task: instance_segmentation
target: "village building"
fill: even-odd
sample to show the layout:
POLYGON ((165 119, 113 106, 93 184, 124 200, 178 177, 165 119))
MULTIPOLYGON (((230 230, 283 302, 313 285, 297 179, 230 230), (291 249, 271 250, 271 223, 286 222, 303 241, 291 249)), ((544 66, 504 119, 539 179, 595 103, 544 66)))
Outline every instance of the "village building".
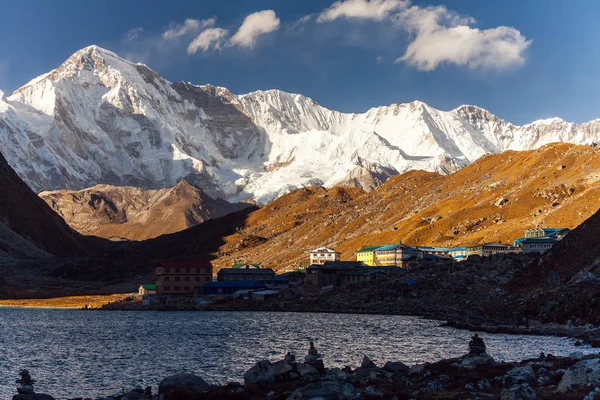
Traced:
POLYGON ((562 240, 571 230, 567 228, 536 228, 526 230, 524 237, 517 239, 514 243, 515 246, 521 246, 523 253, 542 253, 548 250, 558 241, 562 240))
POLYGON ((450 263, 454 261, 450 255, 446 254, 440 255, 442 254, 437 254, 423 253, 422 257, 417 261, 416 260, 415 265, 420 266, 425 266, 440 265, 450 263))
POLYGON ((218 281, 210 282, 204 285, 203 290, 204 294, 209 295, 230 295, 236 292, 241 291, 254 291, 265 290, 268 288, 264 283, 256 281, 218 281))
POLYGON ((138 295, 141 296, 148 295, 152 295, 156 294, 156 285, 154 284, 141 284, 138 289, 138 295))
POLYGON ((453 248, 449 249, 448 254, 456 261, 464 261, 467 257, 467 248, 465 247, 460 247, 458 248, 453 248))
POLYGON ((410 261, 417 261, 422 258, 424 252, 416 247, 405 245, 401 243, 382 246, 375 250, 375 265, 380 266, 397 266, 403 268, 407 266, 410 261))
POLYGON ((260 264, 234 264, 232 268, 222 268, 217 274, 217 281, 259 281, 265 279, 271 279, 275 277, 275 272, 269 268, 261 268, 260 264))
POLYGON ((361 262, 369 266, 374 266, 375 264, 375 251, 381 246, 368 246, 356 252, 356 260, 357 262, 361 262))
POLYGON ((198 293, 202 293, 203 287, 206 283, 212 281, 213 265, 208 261, 160 261, 155 269, 156 291, 157 295, 182 295, 198 293))
POLYGON ((330 285, 337 286, 341 285, 341 276, 346 273, 353 272, 366 267, 366 265, 361 262, 351 261, 329 261, 322 264, 314 264, 308 267, 305 283, 319 287, 328 286, 330 285))
POLYGON ((445 256, 449 255, 449 249, 444 247, 434 247, 424 246, 420 246, 419 245, 418 250, 422 251, 424 254, 428 254, 441 256, 445 256))
POLYGON ((554 244, 558 242, 558 240, 553 238, 539 237, 541 238, 526 238, 520 242, 521 247, 524 254, 533 253, 537 253, 542 254, 552 248, 554 244))
POLYGON ((340 261, 340 253, 332 249, 323 247, 316 249, 310 251, 310 265, 317 264, 323 264, 326 262, 331 262, 340 261))
POLYGON ((277 276, 287 278, 290 285, 294 285, 298 286, 303 284, 306 277, 306 270, 295 270, 297 271, 292 271, 283 273, 277 276))
POLYGON ((534 229, 530 229, 526 230, 524 238, 552 238, 558 240, 560 240, 569 233, 572 231, 567 228, 536 228, 534 229))
POLYGON ((482 257, 487 257, 495 254, 508 253, 521 253, 521 247, 513 246, 500 243, 496 242, 491 242, 473 246, 467 247, 466 256, 468 257, 472 255, 478 255, 482 257))

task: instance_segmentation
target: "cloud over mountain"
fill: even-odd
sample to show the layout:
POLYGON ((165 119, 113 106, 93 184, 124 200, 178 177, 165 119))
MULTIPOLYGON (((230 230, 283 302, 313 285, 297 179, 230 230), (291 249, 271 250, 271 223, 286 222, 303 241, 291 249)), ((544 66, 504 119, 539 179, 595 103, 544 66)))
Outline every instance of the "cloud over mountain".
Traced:
POLYGON ((189 54, 195 54, 199 49, 205 52, 211 48, 220 50, 223 42, 229 33, 228 29, 218 28, 210 28, 200 33, 189 45, 187 50, 189 54))
POLYGON ((256 12, 247 16, 238 30, 230 40, 231 45, 247 48, 252 48, 255 44, 257 40, 261 35, 276 31, 280 26, 280 20, 273 10, 264 10, 262 11, 256 12))

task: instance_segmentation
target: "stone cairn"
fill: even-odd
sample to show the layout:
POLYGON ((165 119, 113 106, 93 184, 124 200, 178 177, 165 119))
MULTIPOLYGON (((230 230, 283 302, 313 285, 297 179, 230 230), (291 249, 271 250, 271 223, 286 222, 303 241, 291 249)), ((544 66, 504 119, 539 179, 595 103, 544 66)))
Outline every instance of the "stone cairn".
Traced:
POLYGON ((20 394, 29 394, 34 393, 34 388, 33 386, 36 381, 32 379, 28 370, 24 369, 19 371, 20 379, 17 379, 15 383, 20 384, 20 387, 17 387, 17 392, 20 394))
POLYGON ((470 342, 469 343, 469 356, 481 356, 486 354, 486 346, 483 339, 479 337, 480 336, 476 333, 472 337, 470 342))
POLYGON ((308 353, 304 358, 305 363, 311 365, 316 368, 319 372, 323 372, 325 369, 324 363, 322 359, 322 355, 318 353, 314 345, 314 341, 311 341, 308 353))

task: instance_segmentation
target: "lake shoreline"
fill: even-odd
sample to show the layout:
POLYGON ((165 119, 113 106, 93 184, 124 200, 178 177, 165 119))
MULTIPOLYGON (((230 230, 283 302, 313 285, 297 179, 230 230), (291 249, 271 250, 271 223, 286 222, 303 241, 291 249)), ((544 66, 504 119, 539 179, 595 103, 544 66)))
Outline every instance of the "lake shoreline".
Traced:
MULTIPOLYGON (((580 398, 593 399, 600 395, 600 390, 597 386, 600 373, 600 354, 585 355, 578 351, 564 358, 542 353, 537 357, 511 362, 496 361, 488 352, 484 340, 475 333, 466 347, 467 352, 464 356, 443 359, 430 363, 408 365, 398 361, 388 361, 378 365, 365 354, 359 367, 326 368, 326 359, 311 342, 305 357, 288 352, 283 359, 273 362, 267 359, 260 360, 243 374, 243 383, 234 382, 218 385, 210 385, 201 376, 191 373, 179 373, 162 379, 155 391, 153 386, 139 387, 110 396, 103 396, 96 400, 197 400, 214 399, 255 400, 268 398, 275 400, 299 400, 312 398, 335 399, 452 399, 510 399, 519 400, 580 398)), ((31 392, 15 395, 12 400, 56 400, 51 395, 31 392)), ((28 371, 21 371, 21 390, 33 391, 33 384, 25 387, 32 380, 28 371)))

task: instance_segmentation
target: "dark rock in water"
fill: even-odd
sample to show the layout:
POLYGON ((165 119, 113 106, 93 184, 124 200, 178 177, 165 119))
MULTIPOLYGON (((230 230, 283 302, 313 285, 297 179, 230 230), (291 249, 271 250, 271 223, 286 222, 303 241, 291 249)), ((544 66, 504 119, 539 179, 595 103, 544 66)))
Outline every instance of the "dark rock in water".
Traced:
POLYGON ((159 385, 159 394, 164 394, 176 390, 183 390, 198 393, 202 393, 210 389, 210 385, 203 379, 193 374, 185 373, 181 373, 164 378, 159 385))
POLYGON ((301 400, 317 398, 327 400, 343 400, 355 398, 358 396, 358 392, 351 384, 342 382, 330 381, 314 383, 298 389, 291 394, 288 398, 288 400, 301 400))
POLYGON ((361 367, 364 368, 374 368, 376 367, 375 363, 371 361, 369 357, 366 355, 365 354, 361 363, 361 367))
POLYGON ((386 362, 383 368, 384 370, 395 373, 407 373, 410 369, 410 367, 405 364, 401 362, 386 362))
POLYGON ((244 374, 244 381, 247 383, 266 383, 275 381, 275 374, 273 366, 270 361, 264 360, 259 362, 253 367, 244 374))

